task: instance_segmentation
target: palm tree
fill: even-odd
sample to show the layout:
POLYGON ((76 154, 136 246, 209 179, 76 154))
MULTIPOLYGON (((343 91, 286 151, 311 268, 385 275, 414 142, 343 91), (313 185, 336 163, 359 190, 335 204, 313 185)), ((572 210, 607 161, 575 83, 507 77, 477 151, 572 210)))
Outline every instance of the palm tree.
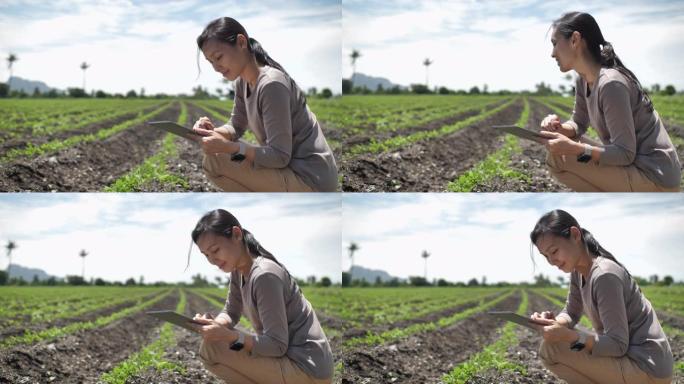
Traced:
POLYGON ((360 249, 360 247, 355 242, 351 242, 347 248, 349 252, 349 256, 351 260, 350 275, 351 275, 353 269, 354 263, 354 253, 360 249))
POLYGON ((14 249, 18 247, 16 243, 9 239, 5 247, 7 252, 7 256, 9 259, 9 263, 7 269, 7 279, 9 282, 10 276, 11 260, 11 255, 14 249))
POLYGON ((428 83, 428 70, 429 66, 434 62, 428 58, 424 58, 426 59, 423 62, 423 64, 426 68, 426 88, 429 88, 428 83))
POLYGON ((83 63, 80 66, 80 67, 83 71, 83 90, 85 93, 86 85, 86 70, 91 66, 85 62, 81 62, 83 63))
POLYGON ((79 254, 79 255, 82 259, 82 277, 85 282, 84 271, 85 273, 85 257, 89 255, 88 254, 85 250, 82 249, 79 254))
POLYGON ((18 58, 15 54, 11 53, 10 53, 6 60, 8 61, 8 67, 10 75, 9 74, 8 85, 8 89, 11 89, 11 82, 13 75, 13 63, 18 60, 18 58))
POLYGON ((350 55, 351 60, 352 64, 353 71, 351 79, 352 83, 352 88, 353 86, 353 82, 356 71, 356 62, 359 57, 361 57, 361 55, 359 51, 355 49, 353 49, 351 54, 350 55))
POLYGON ((425 281, 427 282, 427 258, 431 255, 425 250, 424 250, 421 255, 422 259, 423 257, 425 261, 424 272, 425 281))

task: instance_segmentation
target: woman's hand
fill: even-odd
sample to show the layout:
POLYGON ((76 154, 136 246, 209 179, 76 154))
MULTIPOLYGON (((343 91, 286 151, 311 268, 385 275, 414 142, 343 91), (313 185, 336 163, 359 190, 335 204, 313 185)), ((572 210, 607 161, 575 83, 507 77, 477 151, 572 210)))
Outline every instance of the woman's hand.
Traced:
POLYGON ((573 155, 578 156, 584 152, 584 145, 574 141, 562 134, 557 132, 543 131, 539 132, 546 137, 546 141, 545 146, 550 153, 556 155, 573 155))
POLYGON ((566 342, 571 343, 577 340, 578 336, 577 332, 562 325, 557 323, 545 326, 541 329, 542 335, 545 341, 550 342, 566 342))
POLYGON ((552 132, 556 132, 562 125, 560 121, 560 118, 555 114, 550 114, 543 119, 540 125, 543 130, 552 132))
POLYGON ((225 153, 232 154, 239 151, 239 144, 227 138, 222 131, 216 130, 204 130, 200 129, 195 131, 201 134, 202 136, 198 141, 201 146, 203 151, 207 154, 225 153))
POLYGON ((200 129, 204 130, 208 130, 210 131, 215 129, 214 125, 209 118, 205 116, 206 117, 200 117, 195 123, 192 130, 196 130, 200 129))
POLYGON ((232 343, 238 339, 237 331, 229 329, 225 326, 218 323, 212 320, 210 324, 204 325, 198 327, 199 332, 202 336, 205 342, 219 341, 223 341, 228 343, 232 343))
POLYGON ((535 312, 530 316, 530 320, 534 322, 535 323, 546 326, 549 325, 556 323, 555 316, 553 312, 547 311, 545 311, 540 313, 536 312, 535 312))
POLYGON ((575 130, 570 125, 561 123, 559 118, 556 114, 552 114, 545 117, 540 124, 541 128, 545 131, 552 132, 556 132, 561 134, 569 138, 574 138, 576 134, 575 130))

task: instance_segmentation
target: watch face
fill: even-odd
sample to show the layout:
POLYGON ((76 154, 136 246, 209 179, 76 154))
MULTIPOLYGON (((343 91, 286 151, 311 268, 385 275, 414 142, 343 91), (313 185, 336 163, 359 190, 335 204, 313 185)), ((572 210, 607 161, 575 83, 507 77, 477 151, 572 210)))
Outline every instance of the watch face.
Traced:
POLYGON ((578 162, 586 163, 590 161, 591 159, 591 155, 583 154, 577 157, 577 159, 578 162))
POLYGON ((246 159, 245 155, 238 153, 236 154, 231 155, 231 160, 234 161, 240 162, 246 159))
POLYGON ((238 342, 236 342, 229 346, 229 348, 232 350, 239 351, 243 349, 244 345, 245 344, 238 342))
POLYGON ((579 342, 576 342, 571 346, 571 350, 578 351, 584 350, 585 344, 579 342))

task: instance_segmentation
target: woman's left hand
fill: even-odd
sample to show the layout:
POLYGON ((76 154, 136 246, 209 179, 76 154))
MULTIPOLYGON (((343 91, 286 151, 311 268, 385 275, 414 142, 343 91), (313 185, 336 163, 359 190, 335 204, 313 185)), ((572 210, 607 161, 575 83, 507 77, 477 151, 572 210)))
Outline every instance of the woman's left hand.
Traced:
POLYGON ((564 341, 571 342, 577 339, 576 332, 564 326, 557 323, 551 324, 553 325, 544 326, 541 330, 544 340, 548 342, 557 342, 564 341))
POLYGON ((231 343, 238 339, 237 332, 219 324, 212 320, 212 324, 198 326, 198 329, 203 338, 205 342, 216 341, 223 341, 231 343))
POLYGON ((226 138, 225 135, 218 131, 214 130, 201 130, 196 129, 195 131, 203 135, 198 141, 202 147, 202 150, 207 154, 226 153, 231 154, 236 153, 239 149, 239 144, 226 138))
POLYGON ((539 132, 548 138, 545 141, 545 146, 550 153, 556 155, 575 155, 577 156, 583 153, 584 149, 583 145, 558 132, 542 131, 539 132))

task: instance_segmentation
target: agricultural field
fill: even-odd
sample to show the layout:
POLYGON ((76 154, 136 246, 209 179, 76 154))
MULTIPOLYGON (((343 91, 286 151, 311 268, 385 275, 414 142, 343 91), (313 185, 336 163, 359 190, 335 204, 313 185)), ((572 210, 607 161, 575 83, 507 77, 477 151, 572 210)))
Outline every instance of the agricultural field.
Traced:
MULTIPOLYGON (((309 106, 316 115, 335 154, 340 172, 340 191, 562 191, 566 188, 555 181, 544 167, 546 151, 537 144, 493 132, 490 125, 516 123, 536 128, 544 116, 553 112, 565 119, 571 115, 573 99, 565 97, 401 95, 365 96, 352 95, 328 100, 310 98, 309 106)), ((226 122, 233 104, 229 101, 209 100, 162 100, 0 99, 0 111, 5 118, 0 123, 0 191, 216 191, 201 170, 202 153, 195 144, 148 127, 144 123, 151 120, 171 120, 188 126, 201 116, 209 116, 215 122, 226 122)), ((664 120, 681 158, 684 158, 684 96, 654 97, 655 106, 664 120)), ((255 137, 248 131, 244 139, 255 143, 255 137)))
MULTIPOLYGON (((313 306, 331 344, 336 362, 334 383, 475 383, 508 382, 522 383, 557 382, 543 367, 537 357, 540 337, 531 331, 493 318, 484 312, 492 310, 511 310, 526 315, 536 310, 559 310, 563 305, 565 293, 564 289, 483 288, 434 287, 426 288, 323 288, 304 287, 303 292, 313 306)), ((190 315, 200 312, 218 312, 224 305, 226 290, 216 288, 141 287, 2 287, 0 291, 0 383, 28 382, 177 383, 221 383, 203 368, 198 356, 200 337, 183 329, 165 324, 144 314, 148 310, 172 309, 190 315)), ((647 287, 643 290, 653 304, 668 336, 677 362, 675 382, 684 382, 684 287, 647 287)), ((252 326, 243 317, 239 326, 249 330, 252 326)))
MULTIPOLYGON (((485 312, 492 310, 506 310, 515 311, 526 316, 537 310, 560 310, 564 303, 565 289, 526 289, 512 288, 345 288, 337 305, 340 318, 350 315, 340 351, 343 369, 343 383, 494 383, 560 383, 543 366, 537 355, 541 337, 532 331, 488 316, 485 312)), ((664 326, 677 362, 675 383, 684 383, 684 314, 681 310, 684 287, 650 288, 643 290, 653 303, 664 326)), ((583 324, 588 325, 587 320, 583 319, 583 324)))
MULTIPOLYGON (((489 127, 499 124, 517 124, 536 128, 546 115, 554 113, 565 119, 571 116, 574 99, 566 97, 496 96, 344 96, 336 107, 324 109, 328 125, 327 135, 333 139, 336 156, 341 169, 341 182, 343 191, 452 191, 457 192, 480 191, 566 191, 565 187, 556 182, 545 168, 546 151, 542 146, 508 135, 498 135, 489 127)), ((654 104, 662 117, 681 158, 684 158, 684 97, 654 97, 654 104)), ((596 138, 596 133, 590 129, 588 134, 596 138)))
MULTIPOLYGON (((193 333, 160 321, 144 314, 148 310, 172 309, 190 315, 201 312, 218 313, 223 307, 227 292, 222 289, 209 289, 165 287, 0 287, 0 383, 63 383, 67 382, 100 383, 222 383, 209 372, 204 369, 198 357, 201 338, 193 333)), ((339 349, 341 322, 317 307, 328 300, 339 296, 340 288, 317 288, 305 287, 304 293, 311 301, 335 351, 339 349)), ((249 330, 252 326, 243 317, 239 326, 249 330)))

